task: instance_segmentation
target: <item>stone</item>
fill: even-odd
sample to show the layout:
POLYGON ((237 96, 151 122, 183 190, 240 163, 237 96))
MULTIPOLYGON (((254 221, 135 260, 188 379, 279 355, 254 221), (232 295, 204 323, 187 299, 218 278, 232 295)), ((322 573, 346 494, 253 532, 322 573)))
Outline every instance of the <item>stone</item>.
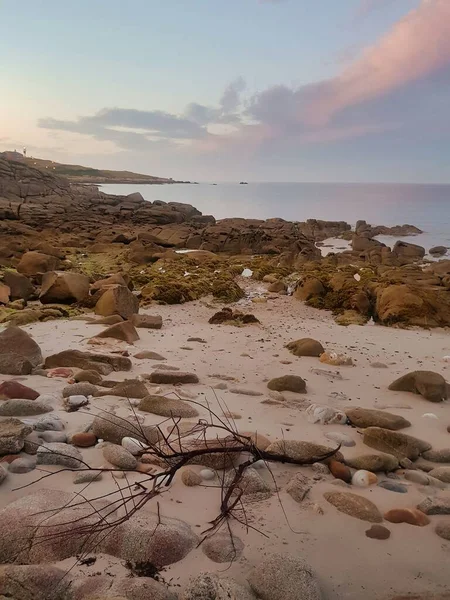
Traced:
POLYGON ((89 432, 79 432, 72 435, 70 440, 71 444, 77 447, 86 448, 94 446, 97 442, 97 438, 93 433, 89 432))
MULTIPOLYGON (((272 491, 271 487, 253 467, 248 467, 243 473, 239 482, 239 492, 246 496, 258 494, 266 495, 270 495, 272 491)), ((228 472, 225 479, 225 487, 228 488, 233 482, 235 475, 235 471, 233 470, 228 472)))
POLYGON ((348 483, 352 482, 352 474, 350 470, 347 466, 340 462, 336 460, 330 460, 328 464, 329 469, 332 475, 336 478, 348 483))
POLYGON ((426 399, 432 402, 440 402, 448 398, 448 394, 446 381, 440 374, 430 371, 414 371, 403 376, 396 380, 389 386, 389 390, 396 391, 404 391, 422 395, 426 399))
POLYGON ((211 537, 209 537, 202 543, 201 548, 204 554, 211 560, 216 563, 232 563, 241 556, 244 548, 244 544, 240 538, 227 532, 219 532, 211 537))
POLYGON ((94 482, 102 480, 102 472, 94 470, 89 470, 87 471, 82 471, 74 474, 73 483, 77 485, 81 484, 85 484, 94 482))
POLYGON ((323 600, 324 596, 322 594, 317 576, 313 569, 302 558, 279 554, 274 554, 266 558, 262 558, 250 573, 248 580, 253 591, 263 600, 323 600))
POLYGON ((450 448, 446 448, 439 450, 431 450, 427 451, 422 454, 423 458, 432 462, 443 463, 450 463, 450 448))
POLYGON ((9 465, 8 469, 11 473, 22 474, 30 472, 36 468, 37 461, 35 456, 21 456, 16 460, 9 465))
POLYGON ((390 539, 389 538, 391 534, 389 530, 382 525, 375 524, 370 527, 365 533, 366 537, 373 539, 382 540, 390 539))
MULTIPOLYGON (((170 591, 165 582, 161 582, 151 577, 147 577, 141 576, 147 566, 149 573, 151 570, 151 565, 145 564, 134 564, 130 565, 130 572, 128 576, 122 576, 116 575, 112 577, 108 574, 90 574, 83 579, 79 578, 73 579, 71 589, 73 596, 73 600, 178 600, 178 595, 170 591)), ((72 596, 66 600, 72 600, 72 596)))
POLYGON ((10 290, 10 297, 12 301, 20 299, 27 300, 33 296, 35 292, 35 288, 29 279, 25 276, 17 272, 11 271, 4 271, 3 280, 10 290))
POLYGON ((111 285, 118 285, 126 287, 130 287, 132 290, 132 284, 130 284, 130 279, 128 275, 123 274, 119 273, 115 273, 109 277, 95 281, 91 286, 91 290, 94 291, 100 290, 111 285))
POLYGON ((369 500, 361 496, 348 492, 326 492, 323 497, 331 504, 336 507, 339 511, 356 518, 373 523, 380 523, 382 520, 382 516, 375 504, 369 500))
POLYGON ((387 511, 384 515, 384 518, 388 521, 392 523, 406 523, 408 524, 422 527, 428 525, 431 521, 422 511, 415 508, 398 508, 387 511))
POLYGON ((429 476, 430 476, 441 481, 445 483, 450 483, 450 466, 442 466, 436 468, 429 472, 429 476))
POLYGON ((121 469, 132 470, 136 469, 137 465, 137 461, 135 457, 127 450, 123 447, 118 445, 112 444, 107 444, 103 449, 103 454, 104 458, 114 466, 121 468, 121 469))
POLYGON ((65 571, 48 564, 40 565, 13 565, 0 565, 0 599, 23 600, 36 600, 40 599, 53 600, 69 600, 70 595, 71 582, 65 576, 65 571))
POLYGON ((159 371, 155 371, 151 373, 149 380, 153 383, 160 384, 194 384, 199 383, 198 376, 192 373, 159 371))
POLYGON ((363 455, 356 457, 346 459, 346 464, 353 468, 367 470, 373 472, 387 472, 394 471, 399 468, 399 463, 397 458, 389 454, 375 454, 371 455, 363 455))
POLYGON ((286 375, 284 376, 272 379, 268 382, 267 387, 271 390, 281 392, 285 391, 289 391, 297 393, 306 393, 306 383, 300 376, 290 375, 286 375))
POLYGON ((52 406, 48 403, 37 400, 14 399, 10 400, 6 400, 0 404, 0 416, 5 417, 17 417, 32 416, 50 412, 53 410, 52 406))
POLYGON ((276 281, 271 283, 268 288, 268 291, 272 293, 286 293, 287 289, 287 288, 286 284, 282 281, 276 281))
POLYGON ((8 472, 4 466, 0 463, 0 485, 5 480, 8 474, 8 472))
POLYGON ((230 387, 229 389, 230 393, 236 394, 239 395, 243 395, 256 397, 261 396, 264 394, 258 391, 240 387, 230 387))
MULTIPOLYGON (((250 442, 254 444, 257 449, 261 451, 265 451, 270 444, 273 443, 269 439, 258 432, 244 431, 238 431, 238 435, 245 438, 249 438, 250 442)), ((229 438, 224 438, 227 439, 229 438)))
POLYGON ((74 379, 76 383, 81 383, 86 382, 95 385, 101 385, 102 380, 102 376, 98 372, 91 370, 81 370, 74 375, 74 379))
POLYGON ((152 395, 148 395, 140 401, 138 408, 139 410, 167 417, 191 418, 199 415, 198 410, 194 407, 183 401, 175 398, 167 398, 163 396, 152 395))
POLYGON ((180 600, 256 600, 256 598, 250 590, 237 583, 233 580, 225 578, 220 578, 216 573, 201 573, 190 579, 180 600))
POLYGON ((46 358, 44 367, 48 369, 60 367, 75 367, 81 369, 93 370, 106 375, 114 371, 130 371, 132 367, 131 360, 124 356, 111 355, 89 352, 85 352, 77 350, 67 350, 50 356, 46 358))
POLYGON ((138 379, 130 379, 132 380, 125 379, 124 381, 116 383, 114 386, 106 391, 101 390, 97 390, 94 395, 97 397, 113 395, 116 396, 121 396, 127 398, 136 398, 140 399, 146 397, 149 392, 144 382, 138 379))
POLYGON ((88 382, 81 382, 79 383, 75 383, 65 387, 62 392, 63 398, 68 398, 66 397, 80 395, 87 397, 90 396, 94 396, 98 388, 94 385, 88 382))
POLYGON ((67 443, 67 436, 65 432, 61 431, 43 431, 38 434, 41 441, 45 443, 51 443, 56 442, 67 443))
POLYGON ((106 538, 101 546, 100 550, 123 560, 128 560, 134 563, 149 562, 159 569, 179 561, 185 557, 198 543, 198 539, 188 524, 180 520, 166 517, 143 510, 142 509, 125 522, 117 526, 106 538))
POLYGON ((162 317, 161 315, 134 314, 131 318, 132 323, 136 328, 157 329, 161 329, 163 324, 162 317))
POLYGON ((105 290, 95 305, 95 314, 106 317, 117 314, 126 319, 130 319, 133 314, 137 314, 139 311, 139 301, 126 286, 112 285, 105 289, 105 290))
POLYGON ((450 496, 447 494, 440 496, 427 498, 417 505, 418 509, 427 515, 450 515, 450 496))
POLYGON ((215 473, 213 470, 209 469, 202 469, 200 472, 200 476, 202 480, 209 481, 211 481, 215 479, 216 477, 215 473))
POLYGON ((351 476, 351 482, 354 486, 363 488, 368 487, 377 483, 378 479, 376 475, 370 471, 364 470, 358 470, 351 476))
POLYGON ((76 302, 82 302, 88 298, 90 285, 89 278, 85 275, 73 272, 63 271, 52 271, 44 273, 42 279, 41 288, 39 296, 39 300, 44 304, 59 303, 64 304, 68 304, 76 302))
POLYGON ((450 541, 450 521, 441 521, 436 524, 435 531, 438 536, 448 541, 450 541))
POLYGON ((387 365, 381 362, 374 362, 369 365, 373 368, 378 369, 387 369, 388 367, 387 365))
POLYGON ((202 477, 197 473, 191 469, 186 469, 182 471, 181 479, 183 483, 183 484, 189 487, 193 487, 196 486, 201 485, 202 481, 202 477))
POLYGON ((378 486, 389 491, 391 491, 397 493, 406 493, 408 492, 408 488, 400 483, 393 481, 386 480, 379 483, 378 486))
POLYGON ((351 357, 347 357, 344 355, 333 352, 325 352, 319 357, 320 362, 326 364, 334 366, 353 366, 353 362, 351 357))
POLYGON ((309 442, 292 440, 277 440, 269 445, 266 449, 267 454, 273 454, 277 456, 285 456, 294 461, 305 464, 312 464, 331 457, 339 461, 343 461, 343 457, 341 453, 336 451, 332 448, 309 442))
POLYGON ((27 276, 33 276, 51 271, 58 268, 60 264, 59 258, 39 252, 31 251, 30 252, 26 252, 22 255, 21 259, 17 265, 17 271, 21 274, 27 276))
POLYGON ((447 252, 447 248, 444 246, 436 246, 429 249, 429 254, 431 254, 433 256, 444 256, 447 252))
POLYGON ((95 338, 111 338, 127 342, 128 344, 132 344, 136 341, 140 339, 138 334, 132 322, 127 320, 110 326, 95 336, 95 338))
POLYGON ((159 361, 163 361, 167 359, 163 356, 155 352, 151 351, 144 350, 134 355, 134 358, 136 358, 141 360, 145 359, 159 361))
POLYGON ((377 427, 369 427, 364 430, 363 437, 363 443, 371 447, 382 452, 389 453, 399 459, 407 458, 411 460, 416 460, 420 454, 432 448, 429 443, 408 435, 377 427))
POLYGON ((367 409, 358 407, 346 409, 347 416, 352 425, 358 427, 365 428, 374 426, 395 431, 411 426, 411 423, 401 416, 379 410, 367 409))
POLYGON ((305 499, 309 492, 312 486, 308 477, 300 473, 296 473, 291 479, 286 487, 286 491, 297 503, 301 503, 305 499))
POLYGON ((321 343, 311 338, 303 338, 289 343, 285 346, 290 352, 296 356, 300 357, 304 356, 309 357, 318 357, 325 352, 325 351, 321 343))
POLYGON ((348 435, 344 433, 338 432, 325 432, 324 434, 325 438, 338 444, 345 447, 352 447, 356 445, 356 442, 348 435))
POLYGON ((124 448, 134 456, 141 456, 144 452, 149 450, 149 446, 141 441, 133 437, 128 436, 123 438, 120 445, 124 448))
POLYGON ((92 425, 92 433, 99 439, 115 444, 120 445, 124 437, 131 436, 141 441, 150 445, 156 444, 160 439, 160 434, 157 428, 153 426, 142 425, 134 415, 127 418, 123 418, 107 412, 104 412, 94 418, 92 425))
POLYGON ((319 297, 325 294, 325 289, 322 283, 319 279, 315 278, 308 278, 301 281, 297 286, 293 294, 293 297, 298 300, 307 301, 315 297, 319 297))
POLYGON ((70 445, 62 443, 49 443, 44 446, 40 446, 37 451, 37 465, 55 465, 71 469, 79 469, 82 465, 82 456, 78 449, 70 445))
POLYGON ((326 424, 345 424, 347 421, 347 416, 343 411, 326 405, 312 404, 305 411, 308 422, 315 424, 315 423, 326 424))
POLYGON ((7 399, 23 399, 34 400, 39 397, 39 393, 34 390, 33 389, 23 385, 17 381, 11 380, 10 381, 6 381, 0 384, 0 400, 7 399))
POLYGON ((392 249, 392 253, 398 257, 402 259, 406 259, 405 263, 406 262, 410 262, 421 259, 425 256, 425 249, 421 246, 409 243, 402 241, 397 241, 392 249))
POLYGON ((436 487, 442 489, 447 488, 446 483, 434 477, 432 477, 428 474, 418 470, 404 470, 403 474, 406 480, 414 482, 419 484, 419 485, 436 487))
POLYGON ((330 470, 328 466, 327 465, 323 463, 318 462, 312 464, 311 467, 314 472, 321 475, 328 475, 330 474, 330 470))
POLYGON ((38 345, 29 334, 18 327, 14 326, 10 326, 0 333, 0 373, 12 375, 26 375, 31 373, 32 369, 38 367, 43 361, 42 353, 38 345))
POLYGON ((54 431, 63 431, 65 427, 61 419, 57 415, 54 414, 50 415, 46 415, 39 418, 34 424, 34 428, 37 432, 49 430, 54 431))

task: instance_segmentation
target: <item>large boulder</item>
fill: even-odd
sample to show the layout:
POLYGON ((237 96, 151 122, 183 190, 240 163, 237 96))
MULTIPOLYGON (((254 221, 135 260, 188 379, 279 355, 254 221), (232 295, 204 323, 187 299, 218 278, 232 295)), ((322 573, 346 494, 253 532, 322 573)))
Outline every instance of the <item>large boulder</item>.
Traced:
POLYGON ((33 251, 31 251, 24 254, 17 266, 17 271, 26 276, 33 276, 55 270, 59 267, 60 263, 59 259, 57 257, 33 251))
POLYGON ((7 418, 0 421, 0 456, 19 453, 23 449, 25 442, 25 438, 32 432, 32 428, 16 418, 7 418))
POLYGON ((20 273, 13 271, 8 270, 4 273, 3 280, 5 284, 9 287, 10 291, 10 296, 11 300, 15 300, 20 299, 28 300, 35 293, 35 289, 33 285, 29 279, 25 276, 20 273))
POLYGON ((42 352, 40 348, 30 335, 18 327, 12 325, 0 333, 0 374, 21 375, 30 374, 32 370, 43 362, 42 352))
POLYGON ((42 278, 41 289, 39 297, 40 301, 44 304, 58 303, 67 304, 75 302, 82 302, 88 297, 90 284, 88 276, 77 273, 53 271, 44 274, 42 278))
POLYGON ((376 297, 375 318, 383 324, 388 325, 396 324, 426 327, 448 326, 450 322, 450 301, 448 293, 444 288, 440 289, 436 287, 430 288, 423 286, 404 284, 395 284, 377 290, 376 297))
POLYGON ((47 357, 45 361, 44 368, 49 369, 60 367, 74 367, 85 370, 93 370, 105 375, 109 374, 113 371, 130 371, 132 366, 131 360, 127 357, 115 355, 111 355, 89 352, 85 352, 77 350, 66 350, 47 357))
POLYGON ((105 290, 95 305, 95 314, 100 315, 104 317, 117 314, 126 319, 130 319, 133 314, 137 314, 139 311, 139 301, 137 298, 127 287, 118 285, 112 285, 105 289, 105 290))
POLYGON ((317 575, 309 564, 301 558, 279 554, 275 554, 261 560, 249 575, 248 580, 255 593, 263 600, 322 600, 324 597, 321 591, 317 575))
POLYGON ((403 376, 396 380, 389 386, 389 390, 396 391, 403 391, 410 392, 421 395, 426 399, 432 402, 440 402, 447 399, 448 395, 446 381, 440 374, 430 371, 414 371, 403 376))
POLYGON ((298 300, 307 301, 314 297, 321 296, 325 294, 325 288, 320 280, 316 278, 306 278, 299 283, 296 288, 293 294, 293 297, 298 300))
POLYGON ((421 246, 409 243, 402 241, 397 241, 392 249, 392 253, 398 257, 403 265, 412 262, 422 259, 425 255, 425 249, 421 246))
POLYGON ((368 446, 381 452, 393 455, 400 460, 407 458, 411 460, 415 460, 424 452, 431 449, 431 444, 414 437, 401 433, 378 427, 369 427, 364 430, 363 437, 363 442, 368 446))
POLYGON ((399 430, 410 426, 412 424, 401 416, 379 410, 360 408, 362 407, 346 408, 346 413, 347 417, 352 424, 358 427, 365 428, 374 426, 392 430, 399 430))

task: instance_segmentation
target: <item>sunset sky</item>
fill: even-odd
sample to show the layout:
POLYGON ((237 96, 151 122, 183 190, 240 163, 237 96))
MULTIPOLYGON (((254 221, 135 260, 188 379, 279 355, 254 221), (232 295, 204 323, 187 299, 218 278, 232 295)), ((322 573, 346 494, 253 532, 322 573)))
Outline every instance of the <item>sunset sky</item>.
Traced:
POLYGON ((0 150, 28 147, 28 154, 60 161, 195 180, 417 182, 450 182, 450 0, 173 0, 79 0, 65 3, 58 0, 22 0, 18 2, 0 1, 0 47, 2 83, 0 97, 0 150))

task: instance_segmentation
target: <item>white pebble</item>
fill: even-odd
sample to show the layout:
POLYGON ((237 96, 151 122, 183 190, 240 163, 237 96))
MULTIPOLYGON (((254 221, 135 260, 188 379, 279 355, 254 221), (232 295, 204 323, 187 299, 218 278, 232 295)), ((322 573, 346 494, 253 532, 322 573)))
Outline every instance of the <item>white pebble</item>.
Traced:
POLYGON ((202 469, 200 472, 200 476, 201 476, 203 480, 211 480, 215 479, 215 472, 210 469, 202 469))
POLYGON ((352 479, 352 485, 359 487, 368 487, 373 484, 377 483, 378 478, 375 474, 369 471, 365 470, 358 470, 353 474, 352 479))
POLYGON ((438 419, 439 417, 433 413, 424 413, 422 416, 423 418, 438 419))
POLYGON ((143 451, 147 450, 149 446, 138 440, 132 437, 124 437, 121 442, 122 447, 129 451, 132 455, 140 455, 143 451))
POLYGON ((69 406, 75 408, 84 406, 88 404, 88 399, 86 396, 80 395, 72 395, 67 398, 66 401, 69 406))
POLYGON ((246 268, 242 271, 241 275, 244 277, 248 278, 252 276, 253 275, 253 271, 251 269, 247 268, 246 268))
POLYGON ((252 464, 253 468, 258 469, 258 470, 266 468, 266 462, 263 460, 259 460, 252 464))

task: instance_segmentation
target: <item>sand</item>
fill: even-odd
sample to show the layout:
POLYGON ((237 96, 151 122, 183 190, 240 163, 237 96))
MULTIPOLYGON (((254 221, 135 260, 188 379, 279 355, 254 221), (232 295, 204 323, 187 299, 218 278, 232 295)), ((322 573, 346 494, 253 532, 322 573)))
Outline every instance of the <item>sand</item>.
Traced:
MULTIPOLYGON (((229 411, 241 416, 234 422, 241 431, 257 431, 273 440, 284 438, 333 445, 323 434, 332 431, 344 432, 354 439, 356 446, 342 450, 345 457, 375 452, 363 445, 359 431, 348 426, 309 424, 302 409, 305 400, 344 409, 348 406, 384 408, 409 420, 413 425, 404 432, 432 442, 435 449, 449 447, 450 409, 448 403, 433 404, 413 394, 387 391, 387 386, 400 375, 419 368, 437 371, 449 379, 449 367, 442 357, 450 354, 450 337, 448 331, 401 330, 373 325, 342 327, 337 325, 328 313, 310 308, 288 296, 269 295, 266 304, 243 300, 238 305, 256 315, 262 324, 243 327, 207 324, 217 305, 205 299, 180 306, 156 306, 140 312, 163 315, 162 330, 139 329, 140 340, 129 348, 131 354, 150 349, 167 357, 167 363, 198 375, 201 384, 183 386, 198 395, 197 401, 222 413, 214 394, 229 411), (317 358, 296 358, 284 348, 286 342, 309 336, 320 341, 326 349, 352 357, 355 366, 337 368, 321 364, 317 358), (285 394, 286 398, 302 400, 298 406, 292 403, 272 405, 261 403, 268 398, 267 380, 286 374, 301 375, 307 382, 307 395, 285 394), (262 392, 262 397, 241 395, 210 388, 221 381, 214 374, 236 378, 228 385, 262 392), (312 368, 341 373, 343 379, 332 381, 312 368), (374 369, 372 362, 384 362, 389 368, 374 369), (189 337, 203 338, 207 343, 187 342, 189 337), (438 419, 423 418, 431 411, 438 419)), ((450 585, 448 566, 450 545, 435 534, 434 523, 441 517, 433 517, 431 525, 422 528, 403 524, 387 524, 392 533, 390 539, 381 541, 364 537, 370 524, 340 513, 323 499, 324 492, 342 490, 331 483, 331 478, 315 483, 306 502, 298 505, 284 490, 293 473, 301 472, 313 480, 315 474, 310 468, 274 464, 272 468, 280 493, 248 507, 249 523, 260 532, 232 523, 233 531, 245 542, 243 556, 230 565, 211 562, 199 548, 163 572, 163 576, 179 594, 191 575, 204 571, 219 572, 243 582, 250 568, 273 551, 304 557, 317 571, 325 598, 332 600, 387 599, 396 593, 442 591, 450 585)), ((185 520, 199 534, 218 513, 220 497, 217 481, 194 488, 184 486, 180 476, 159 499, 161 514, 185 520)), ((102 330, 103 326, 87 325, 82 320, 61 320, 29 325, 25 328, 41 346, 44 356, 66 349, 96 350, 86 340, 102 330)), ((1 487, 0 507, 38 487, 75 491, 70 473, 61 473, 24 490, 15 489, 39 478, 38 470, 27 474, 10 474, 1 487)), ((61 410, 61 399, 55 406, 69 433, 82 430, 100 410, 116 408, 119 415, 126 416, 131 412, 125 401, 115 397, 92 398, 89 409, 71 413, 61 410)), ((414 506, 426 496, 416 484, 406 482, 409 486, 408 494, 398 494, 376 487, 352 490, 374 501, 382 512, 393 508, 414 506)), ((122 562, 108 556, 100 556, 94 567, 74 566, 72 574, 104 571, 114 574, 125 571, 122 562)), ((60 393, 67 380, 30 376, 19 379, 41 393, 60 393)), ((110 378, 123 379, 152 371, 154 361, 133 359, 132 373, 112 373, 110 378)), ((87 494, 93 497, 112 490, 115 484, 108 476, 88 487, 87 494)), ((84 459, 95 467, 105 463, 98 448, 82 449, 84 459)), ((240 285, 259 296, 264 287, 250 280, 242 280, 240 285)), ((162 418, 146 413, 145 424, 159 423, 162 418)), ((71 568, 75 561, 71 559, 59 564, 64 568, 71 568)), ((263 478, 271 482, 269 470, 262 470, 263 478)), ((200 409, 201 417, 207 417, 207 409, 200 409)), ((11 378, 0 375, 0 382, 11 378)), ((162 386, 165 393, 171 386, 162 386)))

